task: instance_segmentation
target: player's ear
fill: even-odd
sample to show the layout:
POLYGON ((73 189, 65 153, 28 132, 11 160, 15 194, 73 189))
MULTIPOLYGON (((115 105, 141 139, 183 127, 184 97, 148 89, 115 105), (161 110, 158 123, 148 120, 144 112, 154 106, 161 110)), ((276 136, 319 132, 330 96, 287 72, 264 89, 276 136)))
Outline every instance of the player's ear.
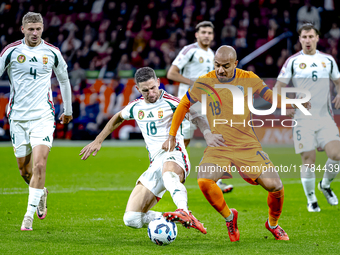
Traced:
POLYGON ((24 26, 22 24, 21 28, 21 32, 24 33, 24 26))
POLYGON ((136 89, 141 93, 141 92, 138 85, 135 85, 136 89))
POLYGON ((157 78, 158 87, 159 89, 160 83, 160 78, 157 78))
POLYGON ((235 61, 235 66, 237 67, 238 64, 238 60, 235 61))

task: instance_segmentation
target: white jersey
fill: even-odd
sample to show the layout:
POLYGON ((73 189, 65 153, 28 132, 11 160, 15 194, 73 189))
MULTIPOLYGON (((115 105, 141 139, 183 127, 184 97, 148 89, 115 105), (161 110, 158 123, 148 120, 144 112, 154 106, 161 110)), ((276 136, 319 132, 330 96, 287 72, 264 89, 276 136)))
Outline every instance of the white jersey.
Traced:
MULTIPOLYGON (((314 55, 306 55, 301 51, 287 59, 277 79, 287 85, 291 79, 294 86, 295 87, 308 90, 311 94, 311 109, 309 110, 312 116, 305 116, 300 110, 296 110, 295 119, 319 119, 319 118, 332 116, 330 92, 330 79, 335 80, 339 79, 340 75, 338 67, 333 57, 332 56, 321 52, 317 50, 314 55)), ((304 94, 297 94, 297 98, 304 97, 304 94)))
MULTIPOLYGON (((185 46, 179 53, 175 59, 172 64, 176 66, 180 69, 180 73, 187 78, 196 80, 200 76, 206 74, 214 69, 214 52, 210 48, 206 51, 199 46, 197 42, 192 44, 185 46)), ((186 84, 180 83, 180 86, 186 86, 187 91, 190 85, 186 84)), ((183 95, 178 94, 178 97, 182 97, 183 95)))
MULTIPOLYGON (((150 161, 152 162, 155 157, 164 151, 161 149, 163 144, 168 137, 171 125, 173 115, 180 101, 180 99, 169 94, 162 90, 161 91, 161 95, 155 103, 146 103, 143 97, 142 97, 131 102, 121 111, 122 118, 126 120, 135 119, 142 132, 149 154, 150 161)), ((177 131, 176 139, 180 144, 182 148, 185 148, 184 141, 181 128, 177 131)))
MULTIPOLYGON (((67 78, 67 65, 62 56, 58 48, 42 40, 40 44, 35 47, 30 47, 25 44, 25 40, 23 39, 8 45, 0 54, 0 77, 6 69, 10 80, 10 101, 7 114, 9 119, 14 120, 32 120, 47 117, 55 114, 51 88, 51 76, 53 69, 59 81, 59 77, 67 78)), ((68 100, 64 100, 65 115, 72 115, 71 94, 71 88, 61 88, 63 97, 67 96, 68 100)))

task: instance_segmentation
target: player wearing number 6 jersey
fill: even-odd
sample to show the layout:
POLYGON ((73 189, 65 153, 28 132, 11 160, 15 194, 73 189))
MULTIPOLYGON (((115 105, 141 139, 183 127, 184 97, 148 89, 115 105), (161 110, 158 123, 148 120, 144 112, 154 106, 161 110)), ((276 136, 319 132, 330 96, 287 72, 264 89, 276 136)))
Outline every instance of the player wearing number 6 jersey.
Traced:
MULTIPOLYGON (((83 148, 80 154, 83 160, 87 159, 92 153, 95 156, 105 138, 125 120, 135 119, 142 132, 149 153, 150 165, 148 169, 139 178, 129 198, 124 216, 124 222, 128 227, 139 228, 146 227, 150 221, 157 217, 161 216, 161 214, 150 210, 159 200, 167 190, 171 193, 172 198, 178 209, 172 215, 177 217, 176 219, 187 227, 193 227, 206 234, 206 231, 202 224, 188 211, 187 200, 187 191, 183 184, 190 171, 190 164, 184 144, 183 136, 181 130, 176 133, 176 137, 178 142, 174 151, 168 152, 161 149, 163 143, 166 139, 171 125, 172 117, 179 103, 179 99, 159 89, 160 83, 155 74, 154 70, 148 67, 138 69, 135 75, 136 87, 142 95, 142 97, 132 102, 121 111, 114 115, 102 131, 93 142, 83 148)), ((203 132, 210 129, 207 122, 201 117, 194 114, 191 118, 200 128, 203 132)), ((208 143, 218 143, 214 145, 217 145, 224 140, 220 136, 209 133, 205 137, 208 143)))
POLYGON ((55 113, 52 99, 51 80, 52 69, 54 71, 59 82, 64 105, 64 112, 60 118, 62 124, 68 124, 72 119, 72 113, 71 90, 67 72, 67 66, 58 48, 51 45, 41 39, 43 28, 43 21, 42 16, 38 13, 29 12, 23 17, 21 30, 25 37, 21 40, 15 42, 4 48, 0 55, 0 77, 6 69, 10 80, 10 101, 8 109, 8 116, 10 124, 10 131, 15 155, 17 159, 17 163, 21 174, 26 183, 29 184, 29 195, 27 211, 20 230, 32 230, 33 218, 35 211, 40 219, 45 219, 47 212, 46 200, 48 191, 44 188, 45 182, 47 157, 52 146, 53 134, 55 127, 55 113))
MULTIPOLYGON (((338 199, 330 187, 331 182, 336 176, 339 171, 340 151, 340 143, 339 132, 333 118, 330 94, 330 79, 334 82, 338 94, 332 102, 338 110, 340 107, 340 74, 336 63, 332 56, 316 50, 317 43, 319 39, 319 32, 310 22, 302 26, 299 30, 299 39, 302 46, 302 50, 294 55, 287 59, 278 77, 278 80, 275 86, 279 88, 284 87, 292 80, 294 87, 301 88, 307 90, 311 93, 311 103, 312 107, 310 111, 313 116, 306 116, 298 110, 290 110, 287 114, 293 117, 297 122, 297 126, 294 127, 293 132, 294 145, 296 153, 300 153, 302 160, 301 179, 305 194, 307 198, 307 208, 309 212, 319 212, 320 210, 315 193, 315 170, 310 166, 315 164, 316 153, 314 148, 320 148, 326 151, 328 158, 325 167, 325 171, 323 179, 319 183, 318 187, 325 196, 329 204, 334 205, 338 205, 338 199)), ((297 97, 301 97, 298 93, 297 97)))

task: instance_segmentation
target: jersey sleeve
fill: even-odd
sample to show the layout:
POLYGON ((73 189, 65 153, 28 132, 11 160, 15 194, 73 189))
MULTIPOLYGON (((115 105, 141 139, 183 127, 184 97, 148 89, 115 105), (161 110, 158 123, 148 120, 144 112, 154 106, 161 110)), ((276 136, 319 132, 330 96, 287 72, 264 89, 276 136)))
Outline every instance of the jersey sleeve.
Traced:
POLYGON ((195 51, 196 48, 187 49, 191 46, 185 46, 180 52, 175 59, 172 64, 173 65, 177 66, 180 70, 181 69, 188 63, 195 53, 196 49, 195 51))
POLYGON ((59 50, 52 50, 53 53, 55 58, 54 59, 54 63, 52 68, 54 71, 58 80, 64 105, 64 114, 68 116, 72 115, 72 92, 67 70, 67 65, 59 50))
POLYGON ((332 66, 331 65, 330 79, 332 80, 336 80, 340 78, 340 74, 339 69, 336 62, 332 56, 331 60, 332 66))
POLYGON ((288 58, 284 64, 277 78, 277 80, 285 84, 287 84, 289 83, 291 78, 292 78, 293 72, 293 60, 290 58, 288 58))
POLYGON ((204 91, 202 87, 203 87, 200 82, 201 82, 200 79, 197 79, 194 84, 192 88, 189 88, 187 92, 186 93, 187 97, 192 104, 196 103, 197 101, 201 102, 201 96, 204 91))
POLYGON ((67 74, 67 67, 68 67, 66 63, 59 50, 52 50, 52 51, 54 55, 54 64, 52 68, 55 73, 58 79, 58 77, 59 77, 66 72, 67 74))
POLYGON ((252 72, 249 72, 249 76, 250 82, 252 85, 253 89, 253 93, 255 93, 263 97, 264 93, 269 89, 268 87, 262 79, 258 76, 252 72))
POLYGON ((1 77, 5 70, 6 70, 10 63, 10 59, 9 52, 11 52, 11 48, 5 51, 5 49, 2 53, 1 51, 0 62, 0 77, 1 77))
POLYGON ((129 103, 121 112, 121 115, 123 119, 128 120, 134 119, 133 109, 137 102, 133 102, 129 103))

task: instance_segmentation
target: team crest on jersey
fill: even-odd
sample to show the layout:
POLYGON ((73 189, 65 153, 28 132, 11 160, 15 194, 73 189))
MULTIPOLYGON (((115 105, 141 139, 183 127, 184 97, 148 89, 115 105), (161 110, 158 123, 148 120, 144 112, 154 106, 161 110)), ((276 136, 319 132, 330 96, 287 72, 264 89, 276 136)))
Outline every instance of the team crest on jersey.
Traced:
POLYGON ((306 64, 304 63, 302 63, 299 65, 300 69, 305 69, 306 68, 306 64))
POLYGON ((43 63, 45 66, 48 62, 48 58, 45 54, 43 57, 43 63))
POLYGON ((144 112, 145 111, 140 110, 138 113, 138 119, 141 120, 143 119, 145 115, 144 112))
POLYGON ((326 67, 326 66, 325 62, 321 62, 322 65, 325 69, 326 67))
POLYGON ((161 119, 163 118, 163 109, 159 109, 158 112, 158 118, 161 119))
POLYGON ((240 89, 242 92, 244 96, 244 87, 240 85, 235 86, 240 89))
POLYGON ((199 57, 199 62, 201 63, 205 62, 204 61, 203 57, 199 57))
POLYGON ((303 148, 303 144, 301 142, 299 145, 299 149, 302 149, 303 148))
POLYGON ((26 59, 26 56, 22 54, 21 54, 17 57, 17 61, 20 63, 24 63, 26 59))

